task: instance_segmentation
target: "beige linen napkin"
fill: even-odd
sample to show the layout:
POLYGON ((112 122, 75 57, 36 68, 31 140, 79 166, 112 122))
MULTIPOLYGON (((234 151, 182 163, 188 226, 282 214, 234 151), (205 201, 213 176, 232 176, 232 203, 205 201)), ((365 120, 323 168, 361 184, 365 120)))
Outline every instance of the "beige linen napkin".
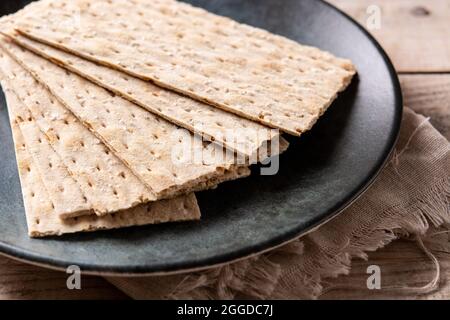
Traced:
MULTIPOLYGON (((140 278, 108 278, 108 280, 131 297, 137 299, 216 299, 255 298, 294 299, 317 298, 323 291, 326 279, 348 274, 352 258, 367 258, 366 253, 381 248, 401 236, 414 235, 420 238, 431 228, 442 227, 446 228, 450 220, 449 200, 450 196, 450 144, 426 119, 406 107, 399 140, 392 158, 380 176, 367 192, 363 195, 349 208, 333 220, 322 226, 317 230, 283 247, 257 257, 218 268, 205 271, 182 275, 140 278)), ((402 288, 407 291, 412 288, 402 288)))

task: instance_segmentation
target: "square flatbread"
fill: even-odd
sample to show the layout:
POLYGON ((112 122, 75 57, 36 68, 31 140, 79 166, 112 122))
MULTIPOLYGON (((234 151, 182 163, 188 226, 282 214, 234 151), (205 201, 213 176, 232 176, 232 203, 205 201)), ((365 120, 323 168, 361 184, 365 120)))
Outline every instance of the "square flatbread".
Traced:
POLYGON ((4 33, 18 44, 35 53, 101 86, 159 116, 194 133, 202 135, 209 140, 215 142, 252 160, 249 162, 257 162, 257 152, 266 142, 280 139, 280 133, 258 123, 173 92, 115 69, 103 66, 69 53, 30 39, 14 32, 8 34, 4 33))
MULTIPOLYGON (((36 168, 41 171, 43 183, 49 191, 54 210, 64 219, 82 215, 95 213, 101 216, 136 206, 137 204, 156 200, 155 198, 133 173, 110 152, 103 143, 99 140, 41 86, 25 70, 6 54, 0 52, 0 67, 15 90, 14 95, 18 95, 24 102, 17 100, 10 105, 11 116, 26 133, 25 138, 36 164, 36 168)), ((222 182, 250 175, 248 167, 243 167, 231 170, 218 178, 213 179, 198 187, 207 188, 213 187, 222 182)))
POLYGON ((223 149, 214 144, 204 147, 202 143, 195 143, 194 137, 187 131, 183 130, 124 99, 114 95, 104 89, 85 79, 69 72, 42 58, 13 44, 4 42, 3 46, 14 58, 57 98, 58 102, 68 109, 106 145, 150 190, 156 194, 158 199, 173 197, 191 192, 203 190, 215 186, 211 181, 219 181, 223 177, 231 178, 229 174, 247 163, 235 164, 235 159, 233 155, 229 156, 223 149), (201 162, 196 159, 190 159, 185 163, 177 163, 174 158, 174 148, 184 146, 186 142, 196 149, 192 150, 194 155, 202 155, 201 162), (222 153, 223 157, 216 157, 217 153, 222 153))
MULTIPOLYGON (((98 217, 94 215, 62 220, 57 215, 54 205, 50 199, 49 193, 42 181, 40 173, 32 157, 28 151, 24 138, 17 122, 13 120, 11 124, 16 150, 16 155, 21 182, 29 234, 32 237, 40 237, 58 235, 70 233, 120 228, 125 227, 168 222, 175 221, 200 220, 200 210, 193 194, 175 199, 159 201, 144 205, 103 217, 98 217)), ((16 95, 10 90, 6 88, 6 84, 2 81, 9 108, 14 109, 16 104, 20 103, 16 95)), ((15 119, 12 113, 10 111, 10 119, 15 119)))
POLYGON ((24 18, 16 22, 17 30, 28 37, 111 67, 217 107, 297 136, 310 129, 336 98, 338 93, 346 88, 355 74, 355 68, 350 61, 338 58, 316 48, 302 45, 283 37, 218 16, 187 4, 168 0, 63 0, 59 1, 42 1, 25 9, 24 18))
POLYGON ((8 107, 13 118, 23 130, 27 130, 28 134, 23 136, 29 146, 27 152, 35 158, 37 168, 45 175, 43 179, 53 199, 56 211, 64 218, 82 215, 87 212, 83 209, 90 208, 99 216, 133 207, 139 204, 156 200, 156 196, 116 157, 110 152, 102 142, 98 139, 50 95, 46 89, 38 84, 32 76, 3 51, 0 50, 0 68, 8 85, 15 93, 18 99, 8 107), (75 180, 77 184, 68 183, 69 179, 75 180))

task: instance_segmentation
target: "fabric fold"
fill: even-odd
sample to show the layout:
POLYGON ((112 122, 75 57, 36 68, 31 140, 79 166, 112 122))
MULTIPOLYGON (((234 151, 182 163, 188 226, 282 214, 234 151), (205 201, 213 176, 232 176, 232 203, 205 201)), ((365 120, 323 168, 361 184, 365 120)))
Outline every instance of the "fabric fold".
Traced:
POLYGON ((429 122, 426 118, 405 107, 404 117, 398 142, 391 159, 373 185, 352 205, 333 220, 328 222, 315 231, 285 246, 254 258, 238 262, 218 268, 182 275, 139 278, 106 278, 113 284, 131 297, 137 299, 227 299, 242 298, 265 299, 314 299, 319 297, 324 290, 328 279, 348 274, 351 268, 351 261, 356 258, 367 259, 367 252, 375 251, 402 237, 414 235, 423 236, 428 230, 440 227, 446 228, 450 222, 450 143, 429 122))

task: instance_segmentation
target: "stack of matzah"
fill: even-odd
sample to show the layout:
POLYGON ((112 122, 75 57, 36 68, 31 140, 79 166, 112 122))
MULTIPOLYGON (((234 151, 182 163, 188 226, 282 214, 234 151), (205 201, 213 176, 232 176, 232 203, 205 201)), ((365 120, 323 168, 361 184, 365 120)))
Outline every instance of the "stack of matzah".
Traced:
POLYGON ((0 75, 10 114, 30 236, 44 236, 174 221, 196 220, 201 217, 194 193, 215 187, 223 182, 250 175, 249 166, 283 152, 288 144, 280 135, 285 133, 298 136, 310 129, 342 90, 348 86, 356 70, 351 63, 315 48, 304 46, 279 36, 220 17, 189 5, 169 0, 45 0, 35 2, 16 14, 1 18, 0 75))

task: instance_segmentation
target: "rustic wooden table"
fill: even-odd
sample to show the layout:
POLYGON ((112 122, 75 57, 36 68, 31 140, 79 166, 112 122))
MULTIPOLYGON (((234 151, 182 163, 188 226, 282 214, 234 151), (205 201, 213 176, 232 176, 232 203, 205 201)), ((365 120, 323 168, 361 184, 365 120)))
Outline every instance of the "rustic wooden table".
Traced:
MULTIPOLYGON (((347 13, 366 27, 375 6, 381 10, 379 29, 369 30, 381 44, 390 56, 395 66, 402 85, 405 105, 430 118, 433 125, 450 141, 450 0, 327 0, 347 13)), ((435 274, 435 267, 428 257, 412 241, 400 240, 370 255, 369 261, 354 261, 350 275, 333 281, 337 285, 363 287, 367 278, 367 266, 374 264, 384 269, 382 285, 420 287, 431 281, 435 274)), ((366 289, 338 289, 325 294, 322 298, 333 299, 395 298, 450 299, 450 255, 443 253, 438 256, 441 266, 442 278, 439 290, 429 294, 419 296, 415 295, 400 296, 386 291, 370 291, 366 289)))
MULTIPOLYGON (((328 0, 355 18, 364 26, 369 26, 372 10, 381 10, 379 29, 370 30, 379 41, 391 57, 397 69, 403 88, 405 104, 418 112, 430 117, 433 124, 450 140, 450 0, 328 0)), ((101 277, 83 277, 83 289, 71 291, 66 288, 66 274, 40 268, 0 257, 0 299, 128 299, 125 295, 101 277)), ((332 281, 337 285, 345 287, 360 287, 365 284, 367 278, 366 269, 369 264, 376 264, 388 271, 382 281, 391 285, 419 286, 428 282, 432 276, 434 266, 420 249, 412 242, 402 240, 393 243, 383 249, 371 254, 368 262, 358 260, 354 261, 351 274, 332 281)), ((414 295, 400 297, 381 291, 369 291, 365 289, 337 289, 324 294, 323 298, 333 299, 376 298, 432 298, 450 299, 450 257, 443 254, 440 258, 443 276, 440 288, 437 292, 418 297, 414 295)))

